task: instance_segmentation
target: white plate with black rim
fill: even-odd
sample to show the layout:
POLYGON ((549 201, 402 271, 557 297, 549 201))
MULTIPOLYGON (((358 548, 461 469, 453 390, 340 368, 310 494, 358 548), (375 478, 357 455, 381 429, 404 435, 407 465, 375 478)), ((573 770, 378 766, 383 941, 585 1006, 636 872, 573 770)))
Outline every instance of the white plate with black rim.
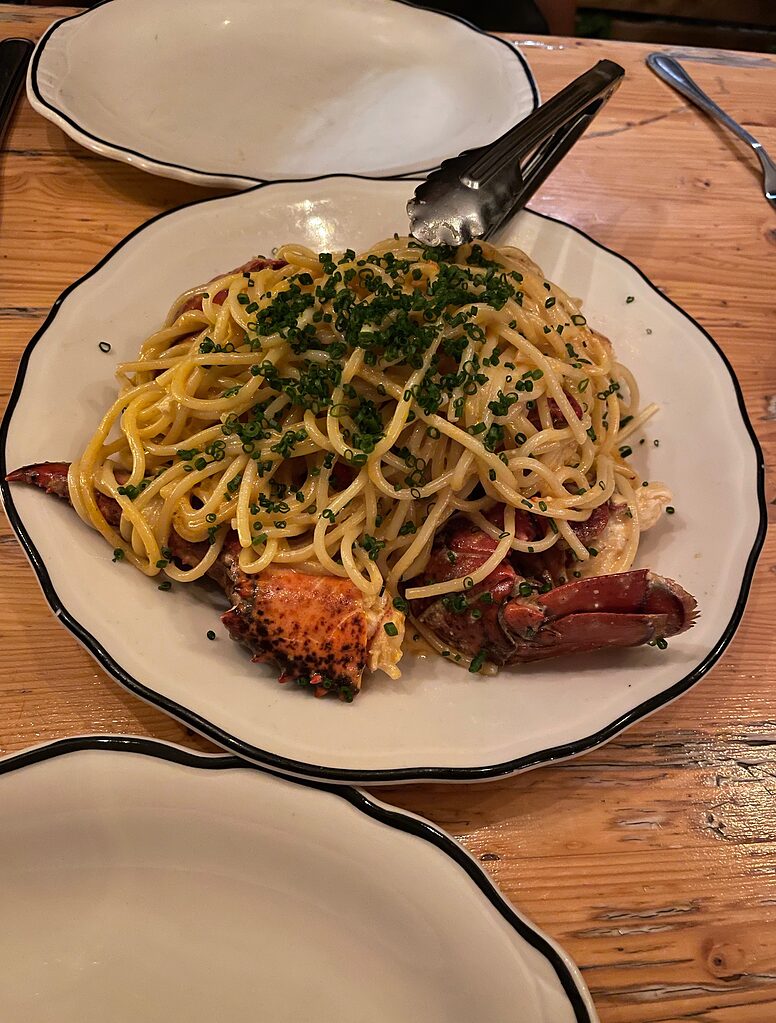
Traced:
POLYGON ((108 0, 54 25, 41 38, 28 69, 27 93, 32 106, 86 148, 153 173, 203 185, 244 188, 261 181, 304 178, 335 172, 382 178, 424 172, 462 151, 491 142, 536 108, 538 95, 532 74, 518 49, 456 18, 391 0, 168 0, 108 0))
POLYGON ((5 925, 0 936, 0 1002, 5 1020, 29 1023, 150 1023, 270 1020, 274 1023, 388 1023, 421 1019, 429 1023, 595 1023, 597 1016, 580 974, 565 952, 510 906, 465 849, 425 820, 376 801, 359 791, 281 778, 232 757, 199 755, 175 746, 140 739, 95 737, 63 740, 0 760, 0 857, 5 925))
MULTIPOLYGON (((634 458, 642 478, 665 480, 673 487, 676 511, 643 537, 637 563, 678 581, 698 599, 701 615, 695 627, 662 650, 646 647, 524 665, 489 678, 473 675, 441 658, 406 659, 400 681, 372 675, 353 704, 310 698, 308 693, 278 684, 272 667, 253 664, 244 648, 228 640, 206 589, 194 584, 166 593, 129 565, 112 563, 112 550, 69 507, 32 488, 0 484, 5 508, 57 616, 123 686, 244 757, 288 773, 335 782, 378 783, 425 780, 486 780, 585 752, 686 691, 713 665, 730 640, 741 617, 765 528, 762 458, 736 381, 722 352, 706 332, 659 292, 632 264, 565 224, 525 210, 503 229, 499 241, 521 245, 569 293, 582 297, 588 321, 613 339, 619 358, 634 371, 644 398, 661 406, 634 458)), ((338 177, 302 183, 279 183, 191 205, 157 218, 128 237, 93 270, 63 294, 25 352, 0 434, 0 470, 78 455, 115 394, 114 365, 135 357, 140 343, 162 321, 171 302, 181 291, 284 241, 301 241, 317 251, 367 247, 395 230, 406 230, 405 206, 412 184, 338 177)))

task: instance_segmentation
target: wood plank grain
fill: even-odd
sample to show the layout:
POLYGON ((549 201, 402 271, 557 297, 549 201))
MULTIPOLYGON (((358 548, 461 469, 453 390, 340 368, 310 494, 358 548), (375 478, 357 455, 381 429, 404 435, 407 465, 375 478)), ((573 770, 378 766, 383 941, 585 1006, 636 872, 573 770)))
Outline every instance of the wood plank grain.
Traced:
MULTIPOLYGON (((766 1023, 776 1016, 776 540, 769 535, 741 629, 718 665, 694 691, 583 758, 487 785, 384 788, 377 796, 423 814, 460 838, 513 901, 566 947, 582 968, 604 1023, 766 1023)), ((776 365, 773 352, 776 220, 760 194, 754 158, 645 70, 647 47, 600 41, 534 39, 521 44, 547 97, 604 55, 627 69, 624 85, 590 131, 547 182, 533 206, 568 221, 634 261, 668 294, 713 334, 736 369, 770 469, 776 464, 776 365)), ((58 294, 150 215, 210 194, 97 157, 76 145, 21 101, 0 159, 0 406, 7 400, 20 354, 58 294)), ((118 688, 51 614, 5 520, 0 527, 0 753, 52 738, 84 732, 132 732, 211 749, 205 740, 118 688)), ((683 55, 700 84, 774 151, 776 143, 776 60, 766 55, 695 51, 683 55)), ((61 11, 0 6, 0 35, 38 35, 61 11)))

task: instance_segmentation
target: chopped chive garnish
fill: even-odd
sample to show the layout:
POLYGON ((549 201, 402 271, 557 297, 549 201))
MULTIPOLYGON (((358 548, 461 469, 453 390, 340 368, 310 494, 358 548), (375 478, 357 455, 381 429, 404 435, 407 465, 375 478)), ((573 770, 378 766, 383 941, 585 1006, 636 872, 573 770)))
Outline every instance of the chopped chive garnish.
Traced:
POLYGON ((481 650, 472 661, 468 669, 470 673, 478 673, 485 662, 486 656, 485 651, 481 650))

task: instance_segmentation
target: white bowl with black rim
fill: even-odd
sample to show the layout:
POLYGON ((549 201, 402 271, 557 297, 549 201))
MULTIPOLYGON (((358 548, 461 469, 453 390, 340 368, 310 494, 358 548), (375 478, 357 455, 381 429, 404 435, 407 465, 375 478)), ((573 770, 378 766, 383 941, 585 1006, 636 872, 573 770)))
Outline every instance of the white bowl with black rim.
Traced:
POLYGON ((99 5, 53 24, 39 41, 28 70, 27 93, 32 106, 87 149, 150 172, 200 185, 246 188, 259 181, 305 178, 334 172, 384 178, 428 171, 462 150, 489 143, 537 108, 539 94, 526 61, 514 46, 453 17, 391 0, 169 0, 105 0, 99 5))
MULTIPOLYGON (((689 690, 717 661, 740 621, 765 530, 762 456, 730 365, 711 337, 624 259, 568 225, 525 210, 504 227, 496 241, 519 245, 566 291, 583 299, 587 321, 610 337, 621 360, 635 373, 644 399, 661 405, 633 459, 642 477, 671 484, 676 510, 642 538, 637 563, 676 580, 696 596, 701 611, 697 625, 661 650, 645 646, 513 667, 490 679, 470 674, 441 658, 405 658, 401 680, 370 676, 353 704, 311 699, 308 693, 278 684, 272 667, 252 664, 245 649, 227 639, 211 591, 198 585, 177 586, 168 594, 127 564, 113 564, 111 549, 68 506, 34 489, 0 483, 5 508, 57 617, 122 685, 239 755, 287 773, 334 782, 374 784, 426 780, 487 780, 584 753, 689 690)), ((336 177, 303 183, 280 183, 193 204, 156 218, 121 242, 98 266, 63 294, 25 351, 0 434, 0 473, 41 460, 68 460, 79 454, 115 393, 114 366, 135 356, 140 344, 160 323, 177 293, 282 242, 299 241, 318 251, 365 247, 406 226, 405 205, 413 184, 336 177)))
POLYGON ((150 1023, 270 1020, 274 1023, 381 1023, 422 1019, 428 1023, 596 1023, 596 1014, 580 973, 566 954, 508 903, 465 849, 425 820, 376 801, 358 790, 284 779, 232 757, 199 755, 172 745, 125 737, 81 737, 57 742, 0 760, 0 867, 6 925, 0 935, 0 1000, 4 1019, 29 1023, 150 1023))

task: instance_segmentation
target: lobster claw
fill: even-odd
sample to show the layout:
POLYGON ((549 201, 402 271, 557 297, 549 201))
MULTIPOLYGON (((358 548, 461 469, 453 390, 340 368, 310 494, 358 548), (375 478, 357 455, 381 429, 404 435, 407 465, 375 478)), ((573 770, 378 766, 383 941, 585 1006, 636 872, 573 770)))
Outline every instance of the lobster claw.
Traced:
MULTIPOLYGON (((501 665, 534 661, 567 654, 661 642, 690 628, 697 617, 696 600, 677 583, 644 569, 567 581, 570 573, 558 548, 557 566, 545 555, 522 555, 505 558, 487 578, 463 594, 416 600, 412 615, 442 642, 471 659, 483 654, 488 661, 501 665)), ((497 542, 467 519, 454 518, 440 531, 422 581, 426 583, 443 582, 476 571, 493 553, 497 542)), ((606 514, 584 525, 591 532, 605 528, 606 514)), ((520 521, 524 535, 531 525, 529 521, 520 521)))
POLYGON ((7 482, 22 482, 43 490, 47 493, 69 501, 68 486, 68 478, 69 462, 44 462, 22 467, 9 473, 5 478, 7 482))
POLYGON ((529 662, 569 653, 581 653, 612 647, 626 647, 658 642, 685 631, 691 627, 697 615, 695 599, 675 582, 644 569, 611 575, 586 578, 559 586, 540 597, 511 599, 500 605, 499 616, 503 630, 513 645, 505 663, 529 662))

